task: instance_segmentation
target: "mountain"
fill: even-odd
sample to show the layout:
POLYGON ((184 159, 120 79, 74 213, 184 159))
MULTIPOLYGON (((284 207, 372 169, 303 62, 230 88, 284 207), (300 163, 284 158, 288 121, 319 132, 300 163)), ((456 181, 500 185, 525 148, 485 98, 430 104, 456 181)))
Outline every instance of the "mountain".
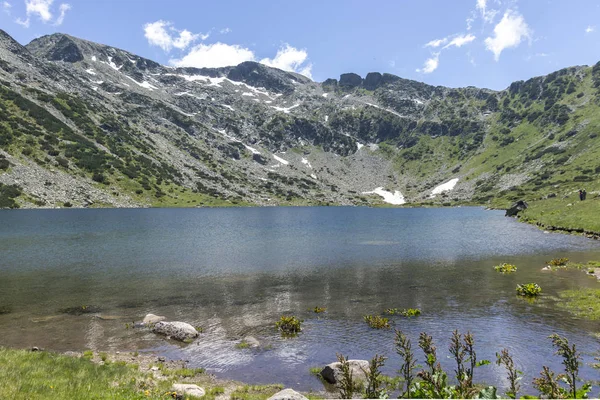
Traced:
POLYGON ((316 204, 366 205, 391 203, 446 204, 494 204, 570 193, 584 182, 590 192, 599 186, 600 66, 567 68, 545 76, 517 82, 502 92, 475 88, 445 88, 374 72, 364 77, 349 72, 319 84, 301 75, 250 62, 226 68, 175 68, 161 65, 126 51, 61 34, 42 36, 24 47, 0 30, 0 207, 111 206, 158 206, 316 204))

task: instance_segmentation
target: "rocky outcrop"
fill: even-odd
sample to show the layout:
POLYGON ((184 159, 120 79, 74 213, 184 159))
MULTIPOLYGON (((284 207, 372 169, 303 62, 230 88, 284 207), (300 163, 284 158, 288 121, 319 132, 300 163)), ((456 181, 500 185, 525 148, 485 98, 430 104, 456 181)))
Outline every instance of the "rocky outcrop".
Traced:
POLYGON ((363 80, 362 79, 358 74, 352 73, 344 73, 346 74, 341 74, 339 82, 339 86, 346 88, 352 88, 357 87, 361 85, 363 80))
POLYGON ((364 88, 368 90, 374 90, 382 83, 383 77, 381 73, 377 72, 372 72, 368 73, 363 83, 364 88))
POLYGON ((172 385, 172 391, 177 392, 178 395, 183 395, 183 396, 187 395, 197 397, 199 398, 205 396, 205 390, 197 385, 193 384, 183 384, 177 383, 172 385))
POLYGON ((306 397, 299 393, 293 390, 288 388, 281 391, 268 398, 268 400, 308 400, 306 397))
POLYGON ((528 208, 528 204, 523 200, 518 200, 520 201, 515 202, 510 208, 506 210, 505 216, 512 217, 517 216, 518 213, 528 208))
MULTIPOLYGON (((341 362, 334 362, 326 366, 321 370, 320 374, 325 381, 331 384, 335 384, 339 382, 340 377, 342 373, 341 370, 341 362)), ((369 362, 366 360, 348 360, 349 365, 352 372, 353 378, 360 381, 366 379, 366 375, 365 371, 369 368, 369 362)))
POLYGON ((193 339, 199 336, 199 334, 195 328, 191 325, 187 323, 175 321, 176 322, 169 322, 161 321, 156 323, 152 329, 154 333, 165 335, 169 338, 180 341, 185 341, 193 339))

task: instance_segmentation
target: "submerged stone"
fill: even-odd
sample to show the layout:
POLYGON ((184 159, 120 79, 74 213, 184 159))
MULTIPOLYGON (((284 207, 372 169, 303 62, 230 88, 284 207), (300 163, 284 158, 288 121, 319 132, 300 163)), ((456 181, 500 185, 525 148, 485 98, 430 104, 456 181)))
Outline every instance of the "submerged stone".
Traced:
POLYGON ((160 321, 155 324, 152 330, 154 333, 166 335, 172 339, 180 341, 184 341, 189 340, 195 338, 199 336, 199 334, 195 328, 191 325, 187 323, 178 321, 170 322, 160 321))

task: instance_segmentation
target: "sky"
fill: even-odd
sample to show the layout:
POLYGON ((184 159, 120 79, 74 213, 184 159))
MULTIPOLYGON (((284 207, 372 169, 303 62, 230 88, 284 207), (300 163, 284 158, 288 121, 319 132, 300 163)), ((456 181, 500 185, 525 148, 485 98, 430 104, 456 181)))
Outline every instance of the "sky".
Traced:
POLYGON ((500 90, 517 80, 524 80, 573 65, 593 65, 600 60, 600 0, 309 0, 301 2, 253 0, 0 0, 0 27, 22 44, 43 35, 59 32, 123 49, 166 65, 206 67, 221 67, 251 60, 279 68, 300 73, 320 82, 352 71, 364 77, 369 72, 386 72, 434 85, 454 87, 474 86, 500 90))

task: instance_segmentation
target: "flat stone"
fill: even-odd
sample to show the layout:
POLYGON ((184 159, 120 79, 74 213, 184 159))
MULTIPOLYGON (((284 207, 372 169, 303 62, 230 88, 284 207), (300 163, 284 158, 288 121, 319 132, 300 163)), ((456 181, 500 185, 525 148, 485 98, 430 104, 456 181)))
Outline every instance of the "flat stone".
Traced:
POLYGON ((153 314, 147 314, 144 318, 142 322, 145 324, 154 324, 158 322, 166 320, 166 317, 162 316, 158 316, 153 314))
POLYGON ((276 393, 272 396, 267 399, 269 400, 308 400, 306 397, 299 393, 293 390, 288 388, 276 393))
POLYGON ((194 384, 173 384, 172 389, 174 391, 178 393, 178 394, 187 395, 198 397, 203 397, 205 394, 205 390, 202 388, 194 384))
POLYGON ((243 338, 243 342, 249 345, 249 347, 254 348, 258 347, 260 346, 260 342, 255 338, 252 336, 247 336, 243 338))

